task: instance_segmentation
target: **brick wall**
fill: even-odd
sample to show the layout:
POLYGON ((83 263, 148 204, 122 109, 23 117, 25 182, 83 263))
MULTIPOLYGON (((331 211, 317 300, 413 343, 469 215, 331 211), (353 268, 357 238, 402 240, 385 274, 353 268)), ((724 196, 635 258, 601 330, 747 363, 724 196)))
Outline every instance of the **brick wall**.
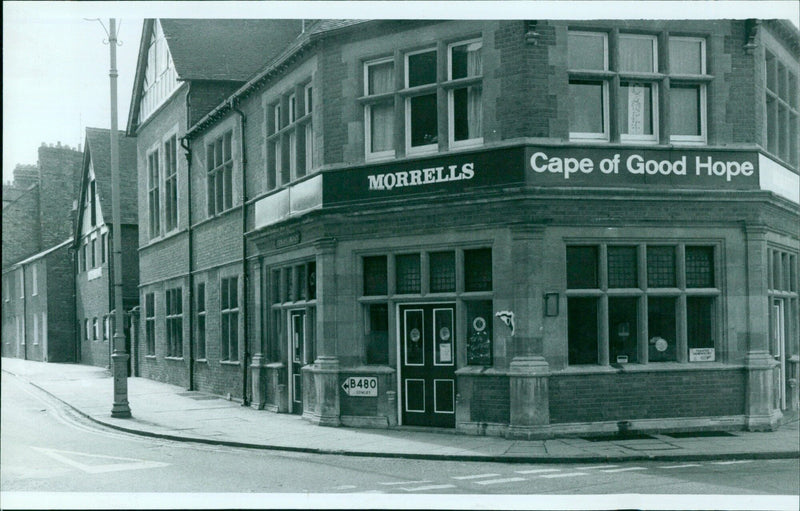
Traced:
POLYGON ((55 245, 70 237, 73 233, 73 213, 72 208, 73 200, 77 199, 80 184, 83 153, 67 147, 58 147, 40 146, 38 153, 40 174, 41 178, 40 191, 41 197, 40 218, 42 233, 42 250, 55 245))
POLYGON ((76 295, 76 311, 77 329, 76 334, 80 348, 80 360, 82 364, 106 367, 110 365, 110 352, 111 340, 105 336, 103 319, 113 307, 113 298, 111 294, 112 278, 111 265, 108 261, 92 271, 101 271, 101 276, 88 281, 89 271, 78 272, 75 279, 76 295), (96 340, 91 330, 94 318, 98 319, 100 334, 96 340), (87 318, 90 325, 89 340, 85 331, 87 318))
POLYGON ((46 256, 47 269, 46 276, 48 323, 48 353, 47 358, 49 362, 77 362, 76 333, 75 329, 76 323, 75 309, 72 305, 75 299, 75 284, 70 246, 66 246, 46 256))
POLYGON ((15 201, 7 206, 4 205, 2 212, 2 267, 6 268, 12 264, 40 251, 41 243, 41 230, 39 220, 39 186, 26 191, 15 201))
POLYGON ((678 417, 703 417, 737 415, 745 414, 745 371, 741 369, 733 370, 624 373, 617 374, 553 375, 549 379, 551 423, 589 422, 678 417))
POLYGON ((509 379, 504 376, 493 376, 487 377, 473 378, 472 386, 473 392, 470 404, 470 420, 474 422, 483 422, 509 424, 510 418, 509 379))

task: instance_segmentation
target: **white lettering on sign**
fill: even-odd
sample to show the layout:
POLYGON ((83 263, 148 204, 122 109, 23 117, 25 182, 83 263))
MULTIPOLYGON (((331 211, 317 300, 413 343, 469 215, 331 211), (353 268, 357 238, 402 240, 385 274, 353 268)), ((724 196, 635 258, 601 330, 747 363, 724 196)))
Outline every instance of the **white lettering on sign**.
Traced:
POLYGON ((377 397, 377 387, 378 389, 377 377, 357 377, 352 376, 344 378, 345 379, 341 386, 348 396, 363 397, 377 397))
MULTIPOLYGON (((609 158, 604 158, 597 161, 587 157, 582 158, 551 156, 539 150, 531 155, 529 162, 532 170, 537 173, 544 173, 561 174, 565 180, 578 173, 591 174, 597 169, 603 174, 620 174, 620 166, 631 175, 641 175, 686 176, 691 174, 690 161, 685 155, 675 160, 663 159, 665 160, 647 159, 639 153, 630 154, 621 166, 621 155, 618 153, 609 158)), ((693 163, 695 176, 700 176, 724 178, 728 183, 738 176, 751 177, 756 169, 752 161, 742 161, 716 160, 711 156, 695 156, 693 163)))
POLYGON ((395 188, 414 186, 418 186, 430 184, 472 179, 475 174, 474 167, 474 163, 468 162, 460 166, 456 165, 442 166, 406 171, 401 171, 371 175, 367 176, 368 180, 369 190, 391 190, 395 188))

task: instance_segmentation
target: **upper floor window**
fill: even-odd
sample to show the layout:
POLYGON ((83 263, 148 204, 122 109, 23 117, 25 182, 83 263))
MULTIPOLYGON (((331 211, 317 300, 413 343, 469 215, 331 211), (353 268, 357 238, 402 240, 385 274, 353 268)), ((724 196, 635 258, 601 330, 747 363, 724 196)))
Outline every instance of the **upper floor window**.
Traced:
POLYGON ((462 145, 469 145, 482 143, 482 58, 481 53, 482 43, 479 39, 450 45, 448 49, 449 62, 448 71, 448 80, 455 81, 453 87, 448 90, 448 113, 449 143, 451 147, 462 145))
POLYGON ((405 54, 405 87, 408 92, 405 102, 405 118, 406 150, 408 154, 435 151, 438 147, 437 70, 437 52, 435 48, 405 54))
POLYGON ((96 186, 96 182, 93 178, 89 183, 88 187, 86 200, 87 206, 89 210, 90 216, 90 226, 97 226, 97 213, 96 186))
POLYGON ((164 185, 165 227, 165 231, 169 232, 177 228, 178 224, 178 201, 177 178, 177 137, 174 135, 164 143, 164 185))
POLYGON ((797 76, 772 52, 766 50, 766 75, 765 94, 767 121, 766 142, 767 151, 794 166, 798 166, 798 139, 800 135, 798 131, 798 83, 797 76))
POLYGON ((33 264, 32 267, 32 295, 34 296, 38 294, 38 277, 37 264, 33 264))
POLYGON ((394 143, 394 101, 395 79, 393 58, 389 57, 365 63, 364 68, 364 93, 369 102, 365 104, 365 137, 366 159, 374 159, 395 156, 394 143))
POLYGON ((689 37, 669 37, 666 58, 659 56, 658 36, 624 33, 612 36, 604 32, 570 31, 568 35, 568 61, 570 104, 570 140, 609 141, 617 138, 620 142, 643 143, 655 143, 659 141, 659 129, 665 129, 672 143, 704 143, 706 139, 706 83, 712 78, 706 74, 705 39, 689 37), (668 122, 661 123, 659 107, 662 84, 667 76, 659 67, 659 61, 666 61, 669 79, 666 96, 668 122), (614 44, 609 44, 609 37, 615 37, 614 44))
POLYGON ((232 175, 233 162, 232 157, 232 132, 228 131, 206 146, 206 156, 208 211, 210 217, 229 209, 233 206, 232 175))
POLYGON ((670 141, 680 143, 706 143, 706 61, 705 40, 701 38, 679 37, 669 37, 669 72, 670 76, 669 99, 669 125, 670 141))
POLYGON ((151 239, 157 237, 160 233, 160 182, 159 159, 159 151, 156 149, 147 155, 148 181, 148 196, 149 234, 151 239))
POLYGON ((313 90, 311 82, 295 86, 268 106, 267 147, 268 152, 267 165, 267 186, 270 190, 287 184, 308 174, 315 166, 314 157, 313 90))

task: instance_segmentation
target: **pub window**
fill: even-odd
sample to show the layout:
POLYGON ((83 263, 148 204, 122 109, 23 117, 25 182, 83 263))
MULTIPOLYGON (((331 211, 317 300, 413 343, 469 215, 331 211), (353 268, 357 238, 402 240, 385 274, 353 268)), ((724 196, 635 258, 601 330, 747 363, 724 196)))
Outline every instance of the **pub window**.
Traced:
POLYGON ((420 256, 417 252, 416 254, 411 254, 397 255, 395 259, 396 271, 396 292, 399 294, 413 294, 421 292, 421 277, 420 256))
POLYGON ((464 250, 464 290, 468 292, 492 291, 492 256, 490 248, 482 248, 480 249, 464 250))
POLYGON ((798 124, 800 116, 798 106, 798 83, 796 74, 779 58, 772 51, 766 50, 766 80, 765 95, 767 120, 766 143, 767 151, 793 166, 798 166, 798 124))
POLYGON ((690 288, 710 288, 714 287, 714 272, 713 247, 704 247, 686 247, 686 286, 690 288))
POLYGON ((406 151, 409 154, 432 152, 438 148, 438 115, 436 82, 437 84, 437 52, 435 48, 405 54, 405 88, 415 91, 405 99, 406 151))
POLYGON ((183 355, 183 349, 182 340, 183 334, 182 323, 182 288, 179 287, 166 290, 166 322, 167 344, 167 357, 181 358, 183 355))
POLYGON ((207 195, 208 207, 208 215, 213 216, 229 209, 233 206, 232 174, 233 170, 232 149, 232 132, 228 131, 214 140, 206 146, 207 195))
POLYGON ((702 143, 706 142, 706 85, 707 81, 706 70, 706 53, 705 40, 701 38, 683 37, 670 37, 668 54, 670 82, 669 93, 669 130, 671 142, 702 143))
POLYGON ((395 79, 393 58, 389 57, 364 63, 364 93, 367 100, 364 107, 365 125, 365 147, 367 160, 394 156, 394 101, 395 79))
POLYGON ((367 305, 366 330, 367 345, 366 356, 366 360, 367 364, 389 364, 388 345, 388 305, 385 303, 367 305))
POLYGON ((448 91, 448 107, 449 145, 453 147, 482 143, 482 87, 481 83, 482 73, 482 40, 474 40, 450 45, 448 49, 449 64, 448 69, 448 80, 458 80, 459 85, 452 88, 448 91))
POLYGON ((147 158, 148 174, 148 193, 149 235, 151 239, 160 235, 160 183, 159 160, 158 149, 148 154, 147 158))
POLYGON ((608 34, 599 32, 570 31, 568 35, 568 56, 570 104, 570 139, 609 140, 609 104, 608 95, 609 83, 603 72, 608 71, 608 34))
POLYGON ((205 283, 201 282, 196 285, 196 360, 206 360, 206 317, 207 315, 206 306, 205 283))
POLYGON ((655 79, 658 68, 657 40, 655 36, 632 34, 620 34, 618 40, 620 84, 618 98, 618 123, 621 141, 644 142, 656 142, 658 137, 658 84, 655 79))
POLYGON ((97 256, 96 258, 97 250, 97 238, 92 238, 91 241, 91 268, 93 268, 97 267, 97 256))
POLYGON ((281 272, 279 269, 271 270, 271 275, 272 303, 281 303, 281 284, 280 286, 281 278, 281 272))
POLYGON ((306 298, 309 300, 316 300, 316 264, 313 260, 305 265, 306 279, 306 288, 307 286, 306 298))
POLYGON ((455 260, 455 252, 450 251, 444 252, 433 252, 429 254, 429 274, 430 278, 429 287, 431 293, 454 292, 456 287, 455 260))
POLYGON ((691 350, 698 348, 714 348, 715 314, 715 301, 720 292, 714 285, 714 246, 652 245, 639 244, 626 246, 604 245, 567 246, 567 285, 568 361, 569 365, 662 362, 714 360, 713 350, 707 350, 700 356, 691 350), (638 280, 641 264, 646 264, 642 275, 647 275, 647 286, 641 287, 638 280), (607 267, 607 272, 597 275, 598 259, 607 267), (677 266, 677 254, 685 254, 685 264, 677 266), (602 346, 608 346, 608 360, 601 359, 603 353, 602 346), (687 337, 682 340, 679 334, 686 326, 687 337), (644 249, 646 256, 640 260, 638 256, 644 249))
POLYGON ((147 293, 145 296, 145 333, 146 355, 149 356, 155 356, 155 293, 147 293))
POLYGON ((647 246, 647 286, 653 288, 672 288, 677 287, 676 279, 675 256, 675 248, 671 246, 647 246))
POLYGON ((491 366, 493 362, 492 344, 493 336, 493 316, 492 309, 493 305, 491 300, 482 300, 478 301, 465 301, 467 324, 466 330, 467 334, 466 351, 467 365, 491 366))
POLYGON ((607 255, 608 267, 608 288, 634 288, 638 287, 638 277, 637 248, 634 246, 609 246, 607 255))
POLYGON ((239 335, 238 277, 238 276, 221 279, 220 292, 220 313, 221 335, 220 344, 221 360, 226 361, 238 361, 239 347, 238 339, 239 335))

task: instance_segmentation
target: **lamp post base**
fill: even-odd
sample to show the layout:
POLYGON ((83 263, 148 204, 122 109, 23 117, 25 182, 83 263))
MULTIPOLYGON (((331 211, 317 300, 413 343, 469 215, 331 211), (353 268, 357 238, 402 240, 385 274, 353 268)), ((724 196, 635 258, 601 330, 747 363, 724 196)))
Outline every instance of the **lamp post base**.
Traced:
POLYGON ((132 416, 127 397, 127 361, 129 357, 125 352, 116 351, 111 355, 113 368, 114 390, 114 400, 111 413, 112 418, 130 418, 132 416))

